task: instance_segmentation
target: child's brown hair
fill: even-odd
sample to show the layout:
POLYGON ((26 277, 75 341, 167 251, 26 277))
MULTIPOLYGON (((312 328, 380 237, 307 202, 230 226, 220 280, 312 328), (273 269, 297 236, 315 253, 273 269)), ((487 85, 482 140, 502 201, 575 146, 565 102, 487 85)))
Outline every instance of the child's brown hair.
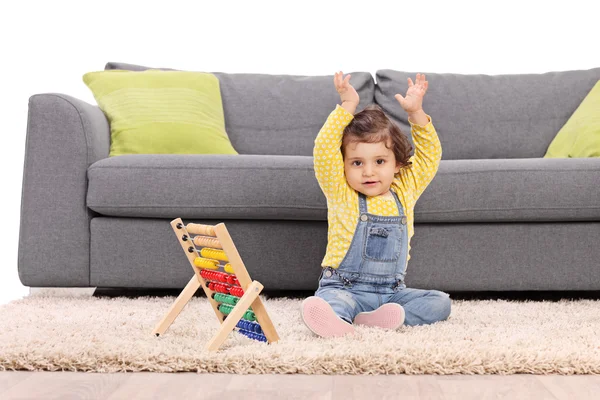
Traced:
POLYGON ((374 104, 368 106, 361 111, 355 114, 353 119, 346 127, 343 132, 342 144, 341 149, 342 155, 345 159, 345 146, 351 143, 373 143, 384 142, 387 148, 388 139, 392 139, 392 149, 397 163, 402 165, 411 167, 412 163, 409 160, 411 152, 413 148, 408 139, 401 131, 399 127, 391 120, 387 116, 383 111, 380 106, 374 104))

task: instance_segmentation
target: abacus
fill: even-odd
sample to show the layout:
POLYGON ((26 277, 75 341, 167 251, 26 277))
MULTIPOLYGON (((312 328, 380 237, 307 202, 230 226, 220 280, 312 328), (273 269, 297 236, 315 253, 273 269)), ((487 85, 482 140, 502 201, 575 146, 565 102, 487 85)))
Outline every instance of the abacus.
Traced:
POLYGON ((167 330, 201 285, 221 325, 218 331, 206 346, 208 351, 217 351, 232 330, 236 330, 249 338, 269 343, 276 342, 279 338, 265 307, 259 297, 264 285, 257 281, 252 281, 224 223, 208 225, 190 223, 185 226, 180 217, 170 223, 195 273, 164 317, 154 329, 153 334, 159 337, 167 330), (218 261, 223 261, 228 264, 220 265, 218 261), (221 266, 224 272, 218 271, 221 266), (196 246, 203 247, 199 251, 196 246))

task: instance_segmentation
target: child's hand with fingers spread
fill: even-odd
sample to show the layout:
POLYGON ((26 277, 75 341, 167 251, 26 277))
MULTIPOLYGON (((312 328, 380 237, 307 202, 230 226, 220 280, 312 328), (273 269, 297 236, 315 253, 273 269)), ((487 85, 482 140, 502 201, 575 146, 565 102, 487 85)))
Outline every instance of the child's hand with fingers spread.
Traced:
POLYGON ((426 81, 425 74, 417 74, 416 79, 416 83, 413 84, 411 78, 408 78, 408 89, 406 95, 406 97, 402 97, 400 94, 396 94, 395 97, 402 107, 409 115, 422 110, 422 101, 428 87, 428 82, 426 81))
POLYGON ((347 75, 344 79, 341 71, 335 73, 334 78, 334 83, 336 90, 340 96, 342 102, 342 106, 349 112, 353 115, 360 100, 358 94, 354 88, 349 82, 351 75, 347 75))

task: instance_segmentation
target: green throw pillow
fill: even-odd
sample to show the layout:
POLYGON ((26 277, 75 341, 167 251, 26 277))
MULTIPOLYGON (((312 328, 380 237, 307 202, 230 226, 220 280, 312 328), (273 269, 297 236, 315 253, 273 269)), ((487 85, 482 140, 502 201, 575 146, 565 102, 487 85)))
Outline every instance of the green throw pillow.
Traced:
POLYGON ((600 157, 600 81, 598 81, 566 123, 560 130, 549 146, 544 158, 566 157, 573 158, 600 157))
POLYGON ((224 115, 218 78, 212 74, 199 72, 151 70, 141 71, 109 70, 88 73, 83 76, 83 80, 93 93, 99 107, 105 114, 110 124, 111 134, 110 156, 130 154, 238 154, 231 144, 225 129, 224 115))

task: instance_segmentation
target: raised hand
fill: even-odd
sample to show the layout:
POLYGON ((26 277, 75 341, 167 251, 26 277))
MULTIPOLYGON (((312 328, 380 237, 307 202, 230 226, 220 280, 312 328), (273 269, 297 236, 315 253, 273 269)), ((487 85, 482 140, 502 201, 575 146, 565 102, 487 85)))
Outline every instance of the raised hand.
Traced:
POLYGON ((413 84, 411 78, 408 78, 408 89, 406 95, 406 97, 402 97, 400 94, 396 94, 395 97, 405 111, 410 114, 422 110, 422 101, 428 87, 428 82, 426 81, 425 74, 419 74, 419 72, 416 76, 416 83, 413 84))
POLYGON ((351 75, 349 73, 344 79, 341 71, 335 73, 334 78, 334 82, 336 90, 340 96, 343 105, 344 102, 348 102, 354 106, 358 105, 360 100, 358 94, 352 85, 349 83, 351 75))

